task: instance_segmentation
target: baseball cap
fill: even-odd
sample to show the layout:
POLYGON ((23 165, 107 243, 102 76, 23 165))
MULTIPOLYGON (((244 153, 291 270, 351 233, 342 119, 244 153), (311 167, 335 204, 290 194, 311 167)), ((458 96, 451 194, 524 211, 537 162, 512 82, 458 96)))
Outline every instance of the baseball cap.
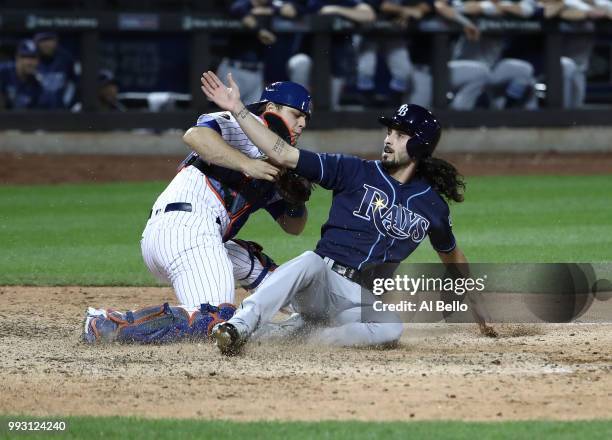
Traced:
POLYGON ((36 45, 33 41, 29 39, 25 39, 20 41, 17 46, 16 55, 22 57, 37 57, 38 53, 36 45))
POLYGON ((103 86, 109 84, 118 84, 114 74, 111 70, 107 69, 100 69, 98 72, 98 86, 103 86))
POLYGON ((47 31, 45 32, 40 32, 35 34, 33 38, 34 41, 38 43, 39 42, 45 40, 53 39, 57 39, 58 37, 57 32, 47 31))

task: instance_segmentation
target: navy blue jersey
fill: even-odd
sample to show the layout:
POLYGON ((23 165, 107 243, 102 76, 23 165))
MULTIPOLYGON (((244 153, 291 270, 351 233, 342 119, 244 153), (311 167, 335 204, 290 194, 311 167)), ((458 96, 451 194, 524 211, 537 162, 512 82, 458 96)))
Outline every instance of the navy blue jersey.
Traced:
POLYGON ((417 177, 404 184, 393 179, 382 166, 380 161, 367 161, 351 156, 331 154, 317 154, 302 149, 295 172, 334 192, 328 220, 321 228, 321 237, 315 251, 320 255, 331 258, 347 266, 362 269, 384 263, 398 263, 408 257, 428 235, 433 248, 441 252, 451 252, 455 247, 455 240, 452 231, 448 205, 439 194, 434 191, 426 180, 417 177))
POLYGON ((19 109, 38 108, 40 98, 42 91, 41 84, 36 76, 29 76, 22 80, 18 78, 15 66, 15 62, 8 62, 0 66, 0 94, 4 98, 6 107, 10 109, 19 109))
POLYGON ((76 80, 75 63, 70 53, 60 47, 58 47, 53 57, 49 59, 41 57, 38 67, 38 71, 43 89, 43 93, 41 97, 40 106, 44 108, 53 109, 69 108, 74 101, 76 89, 76 80))

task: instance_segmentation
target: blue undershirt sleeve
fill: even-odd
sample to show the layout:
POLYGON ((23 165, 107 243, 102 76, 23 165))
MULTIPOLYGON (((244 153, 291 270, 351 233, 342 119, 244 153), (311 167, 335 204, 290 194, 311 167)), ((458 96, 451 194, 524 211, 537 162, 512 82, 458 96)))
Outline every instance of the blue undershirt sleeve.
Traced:
POLYGON ((448 207, 446 207, 445 213, 432 224, 429 231, 429 236, 432 247, 439 252, 448 253, 455 249, 456 245, 456 241, 452 229, 452 223, 449 212, 448 207))
POLYGON ((341 191, 348 187, 351 183, 357 181, 356 177, 361 169, 363 161, 356 157, 338 154, 316 153, 301 149, 298 163, 295 169, 296 173, 316 183, 320 184, 323 188, 341 191))

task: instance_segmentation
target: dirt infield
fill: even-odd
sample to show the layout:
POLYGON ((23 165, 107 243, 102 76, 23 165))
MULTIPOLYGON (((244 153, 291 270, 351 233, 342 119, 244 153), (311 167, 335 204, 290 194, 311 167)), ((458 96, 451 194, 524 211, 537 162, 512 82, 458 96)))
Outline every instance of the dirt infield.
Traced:
MULTIPOLYGON (((0 184, 32 184, 123 181, 168 180, 174 176, 177 166, 184 157, 168 156, 78 155, 73 154, 61 155, 14 154, 0 153, 0 184)), ((441 156, 453 163, 465 176, 486 175, 564 174, 603 174, 612 173, 612 153, 558 154, 553 152, 532 154, 449 154, 441 156)))
MULTIPOLYGON (((127 309, 175 300, 170 288, 82 287, 0 287, 0 354, 0 414, 55 415, 108 415, 249 420, 310 420, 333 419, 386 420, 435 419, 483 420, 612 418, 612 324, 532 325, 499 325, 501 337, 495 340, 480 337, 472 325, 431 324, 407 325, 399 347, 392 350, 336 349, 305 345, 284 345, 252 344, 243 356, 223 359, 211 344, 194 342, 159 346, 122 345, 88 346, 80 342, 81 324, 86 306, 127 309)), ((56 156, 0 154, 0 183, 9 184, 166 180, 172 178, 180 157, 85 156, 71 155, 56 156)), ((447 156, 465 175, 502 174, 563 174, 612 173, 612 154, 565 155, 553 154, 514 155, 465 155, 447 156)))
POLYGON ((0 373, 0 413, 36 415, 127 415, 154 417, 302 420, 339 419, 383 420, 436 419, 486 420, 539 419, 588 419, 612 417, 612 325, 507 325, 500 327, 501 337, 495 340, 480 337, 473 326, 440 324, 408 325, 399 347, 391 350, 335 349, 304 345, 251 345, 242 357, 222 358, 210 343, 187 343, 159 346, 118 345, 88 346, 79 341, 83 311, 88 305, 128 308, 174 300, 170 288, 0 287, 0 349, 3 358, 0 373))

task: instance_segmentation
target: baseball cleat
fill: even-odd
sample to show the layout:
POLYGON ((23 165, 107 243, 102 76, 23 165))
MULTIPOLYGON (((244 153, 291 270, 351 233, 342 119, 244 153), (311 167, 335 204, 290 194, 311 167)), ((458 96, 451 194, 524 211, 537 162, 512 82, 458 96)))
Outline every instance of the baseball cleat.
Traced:
POLYGON ((242 338, 234 325, 228 322, 224 322, 216 325, 211 332, 211 338, 214 340, 215 344, 219 349, 221 353, 227 356, 232 356, 238 354, 241 348, 247 340, 242 338))
POLYGON ((100 318, 107 319, 107 312, 103 309, 97 309, 89 307, 86 313, 84 320, 84 328, 83 332, 82 339, 85 343, 91 344, 95 343, 98 337, 98 333, 96 329, 96 321, 100 318))

